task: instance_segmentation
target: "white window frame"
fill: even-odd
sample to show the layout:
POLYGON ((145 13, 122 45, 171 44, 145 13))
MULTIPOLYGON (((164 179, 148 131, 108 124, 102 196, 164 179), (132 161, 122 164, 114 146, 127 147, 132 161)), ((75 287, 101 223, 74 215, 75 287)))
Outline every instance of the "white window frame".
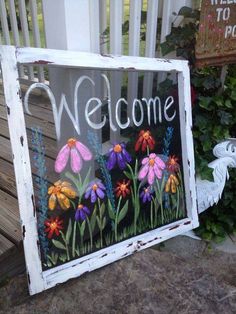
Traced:
POLYGON ((52 287, 69 279, 74 278, 127 256, 133 253, 157 244, 170 238, 186 232, 199 226, 198 218, 196 196, 195 171, 192 129, 190 81, 190 75, 187 61, 125 56, 100 55, 91 53, 31 48, 17 48, 13 46, 0 46, 0 58, 9 128, 13 157, 22 229, 22 233, 30 295, 35 294, 52 287), (59 266, 43 271, 40 254, 35 204, 30 161, 25 122, 20 90, 19 76, 17 68, 18 65, 35 65, 39 66, 47 64, 51 66, 74 68, 134 71, 167 72, 176 71, 178 78, 180 125, 186 201, 187 217, 178 221, 134 237, 59 266))

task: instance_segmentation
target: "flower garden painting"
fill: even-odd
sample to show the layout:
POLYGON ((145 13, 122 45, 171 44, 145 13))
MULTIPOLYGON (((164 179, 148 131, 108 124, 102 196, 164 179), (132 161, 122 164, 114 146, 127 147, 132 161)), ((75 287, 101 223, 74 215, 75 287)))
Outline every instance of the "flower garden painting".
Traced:
POLYGON ((32 129, 32 140, 35 146, 34 153, 34 159, 37 164, 39 175, 37 181, 39 187, 38 204, 38 227, 43 267, 47 269, 91 253, 95 251, 132 237, 141 234, 185 217, 184 183, 182 173, 181 156, 169 153, 174 150, 172 143, 175 131, 173 126, 162 128, 163 138, 156 137, 157 131, 149 129, 134 130, 133 140, 112 143, 110 148, 106 154, 102 154, 101 145, 95 132, 89 131, 86 138, 70 137, 58 151, 53 170, 58 176, 58 181, 50 183, 47 180, 47 172, 43 161, 44 153, 42 134, 40 129, 32 129), (93 174, 89 164, 92 159, 97 165, 93 174), (80 175, 83 168, 85 175, 80 175))

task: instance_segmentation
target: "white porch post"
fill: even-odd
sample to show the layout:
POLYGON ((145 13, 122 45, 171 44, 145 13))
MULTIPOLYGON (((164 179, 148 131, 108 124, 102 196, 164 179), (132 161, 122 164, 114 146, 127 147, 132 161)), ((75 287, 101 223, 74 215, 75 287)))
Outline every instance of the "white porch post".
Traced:
MULTIPOLYGON (((73 50, 99 53, 100 49, 99 38, 99 0, 59 0, 55 1, 47 0, 42 0, 45 31, 46 47, 53 49, 73 50)), ((56 98, 57 104, 59 104, 62 92, 66 95, 66 99, 70 108, 73 113, 74 99, 74 89, 78 78, 85 74, 92 78, 96 84, 96 88, 93 90, 91 83, 87 79, 82 83, 78 91, 78 105, 79 117, 84 116, 84 111, 85 105, 88 99, 95 96, 99 97, 100 93, 99 72, 70 69, 69 70, 59 69, 54 69, 49 71, 50 82, 50 86, 56 98)), ((78 138, 67 115, 63 114, 62 135, 60 146, 70 137, 74 136, 78 138)), ((82 136, 79 140, 87 144, 87 125, 84 119, 80 119, 80 129, 82 136)), ((101 119, 98 112, 97 119, 101 119)))
POLYGON ((99 52, 99 43, 96 31, 99 32, 99 18, 98 11, 99 0, 59 0, 55 1, 47 0, 43 0, 43 12, 45 27, 46 44, 47 48, 70 50, 77 50, 91 52, 99 52), (96 20, 96 14, 98 18, 96 20), (97 10, 95 10, 97 5, 97 10))

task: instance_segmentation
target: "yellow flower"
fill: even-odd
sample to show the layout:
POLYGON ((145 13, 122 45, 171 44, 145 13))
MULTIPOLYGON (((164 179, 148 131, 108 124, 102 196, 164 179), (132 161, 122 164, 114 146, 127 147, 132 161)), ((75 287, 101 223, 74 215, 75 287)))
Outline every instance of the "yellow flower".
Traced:
POLYGON ((169 193, 171 190, 171 193, 176 193, 177 189, 178 184, 179 186, 179 181, 175 175, 171 174, 168 179, 165 187, 165 192, 169 193))
POLYGON ((76 197, 76 193, 71 186, 72 185, 68 182, 59 180, 60 181, 55 182, 53 186, 49 187, 48 192, 50 196, 48 202, 48 206, 50 210, 54 210, 58 200, 58 202, 60 206, 63 210, 66 210, 70 208, 70 198, 73 199, 76 197))

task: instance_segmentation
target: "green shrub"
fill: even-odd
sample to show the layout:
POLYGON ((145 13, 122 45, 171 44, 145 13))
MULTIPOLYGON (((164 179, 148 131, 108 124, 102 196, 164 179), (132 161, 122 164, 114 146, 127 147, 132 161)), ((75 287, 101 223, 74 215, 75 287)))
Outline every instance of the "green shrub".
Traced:
MULTIPOLYGON (((213 147, 221 140, 231 137, 236 137, 236 65, 229 65, 227 76, 223 87, 220 80, 221 67, 208 67, 197 69, 195 65, 195 53, 196 35, 198 30, 199 20, 199 11, 184 7, 180 10, 179 15, 182 15, 189 20, 181 27, 172 27, 171 34, 167 36, 166 42, 162 44, 162 49, 163 55, 173 51, 179 56, 190 61, 191 75, 191 83, 196 99, 193 104, 193 118, 194 126, 193 131, 195 150, 196 167, 197 173, 203 179, 212 180, 212 170, 206 166, 211 161, 215 159, 212 153, 213 147)), ((236 172, 234 168, 230 173, 231 177, 229 182, 227 182, 222 199, 218 204, 212 207, 200 216, 201 225, 197 231, 205 240, 213 240, 219 242, 224 239, 225 235, 236 231, 236 195, 234 192, 236 185, 236 172)))

